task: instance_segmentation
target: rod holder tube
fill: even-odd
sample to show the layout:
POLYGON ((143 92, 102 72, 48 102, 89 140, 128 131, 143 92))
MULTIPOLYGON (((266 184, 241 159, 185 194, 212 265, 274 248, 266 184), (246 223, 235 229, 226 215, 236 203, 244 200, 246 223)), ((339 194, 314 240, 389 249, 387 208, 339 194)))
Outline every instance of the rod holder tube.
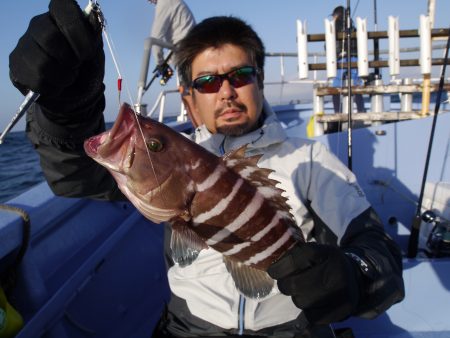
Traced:
POLYGON ((369 75, 368 58, 368 42, 367 23, 367 19, 363 19, 359 17, 356 18, 357 32, 357 42, 358 64, 358 72, 359 76, 363 77, 367 77, 369 75))
POLYGON ((399 21, 398 17, 389 16, 388 20, 389 24, 388 31, 389 55, 389 60, 388 60, 390 72, 391 76, 399 75, 400 71, 400 64, 399 41, 399 21))
POLYGON ((331 21, 325 18, 324 22, 325 28, 325 39, 327 67, 327 77, 332 78, 336 77, 337 73, 336 54, 336 44, 335 25, 334 21, 331 21))
POLYGON ((306 20, 303 24, 300 20, 297 20, 297 37, 298 59, 298 72, 299 79, 304 79, 308 78, 308 58, 307 37, 307 33, 306 20))
POLYGON ((419 58, 421 69, 421 74, 431 74, 431 31, 430 18, 424 15, 420 15, 420 26, 419 30, 420 40, 420 60, 419 58))

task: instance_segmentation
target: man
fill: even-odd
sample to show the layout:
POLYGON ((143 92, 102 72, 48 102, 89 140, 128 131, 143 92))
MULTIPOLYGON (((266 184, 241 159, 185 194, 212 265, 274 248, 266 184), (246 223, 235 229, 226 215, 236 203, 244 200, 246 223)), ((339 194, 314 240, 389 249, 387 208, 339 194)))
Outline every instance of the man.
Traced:
MULTIPOLYGON (((259 37, 245 22, 232 17, 215 17, 201 21, 178 45, 177 63, 183 87, 183 99, 198 124, 193 139, 214 153, 221 154, 248 143, 248 154, 263 154, 259 166, 274 169, 273 177, 285 192, 294 217, 308 243, 295 246, 269 268, 268 274, 278 281, 278 286, 265 299, 245 299, 236 289, 219 253, 212 249, 202 250, 193 264, 183 268, 172 262, 167 246, 168 274, 172 297, 153 337, 202 337, 247 335, 265 337, 333 337, 329 324, 353 315, 373 318, 404 297, 400 253, 396 245, 385 234, 379 221, 356 182, 354 175, 321 145, 307 140, 288 138, 263 96, 264 47, 259 37)), ((68 196, 86 196, 111 199, 123 198, 111 176, 87 157, 82 150, 82 142, 87 136, 98 133, 104 126, 102 116, 104 104, 102 77, 102 49, 99 32, 84 20, 71 0, 53 0, 50 4, 50 12, 32 21, 29 28, 10 57, 11 80, 22 90, 26 87, 42 93, 43 97, 28 116, 27 132, 41 157, 42 167, 50 185, 57 194, 68 196), (58 27, 67 16, 71 18, 74 30, 61 32, 58 27), (67 67, 63 78, 54 78, 50 65, 67 67), (20 70, 37 54, 39 59, 25 76, 20 70), (50 89, 62 82, 61 90, 52 97, 50 89), (50 35, 53 41, 62 41, 58 46, 45 43, 50 35), (93 52, 86 54, 80 53, 87 47, 93 52), (44 35, 45 41, 35 41, 44 35), (63 8, 55 5, 66 2, 63 8), (86 76, 85 68, 91 72, 86 76)))
MULTIPOLYGON (((344 33, 344 39, 339 39, 336 35, 336 51, 338 68, 336 77, 333 81, 333 87, 338 87, 340 88, 344 86, 344 80, 348 79, 347 70, 343 68, 343 64, 348 61, 347 52, 347 41, 346 37, 347 27, 344 6, 338 6, 333 10, 332 17, 335 23, 335 33, 344 33)), ((350 41, 350 62, 357 62, 357 43, 355 38, 350 41)), ((351 75, 352 85, 359 86, 363 85, 363 81, 358 75, 357 69, 352 68, 351 71, 351 75)), ((365 112, 363 96, 357 93, 354 97, 358 112, 365 112)), ((341 113, 342 111, 340 95, 333 95, 333 104, 335 113, 341 113)), ((350 28, 351 32, 355 32, 353 22, 350 18, 350 28)))
MULTIPOLYGON (((154 17, 151 32, 151 37, 162 40, 163 42, 174 45, 185 36, 190 29, 195 25, 195 20, 193 14, 183 0, 150 0, 148 1, 156 5, 154 17)), ((163 47, 155 44, 152 48, 158 70, 164 63, 164 56, 163 47)))

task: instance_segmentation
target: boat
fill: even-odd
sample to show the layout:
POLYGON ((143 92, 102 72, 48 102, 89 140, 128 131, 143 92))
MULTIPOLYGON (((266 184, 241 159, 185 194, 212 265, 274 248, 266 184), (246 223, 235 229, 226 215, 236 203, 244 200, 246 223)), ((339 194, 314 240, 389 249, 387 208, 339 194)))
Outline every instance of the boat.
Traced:
MULTIPOLYGON (((350 86, 338 89, 327 86, 327 81, 313 80, 314 96, 312 102, 294 101, 288 104, 275 104, 274 109, 289 135, 313 138, 325 144, 346 164, 351 160, 352 169, 369 200, 380 216, 387 231, 402 248, 406 298, 373 320, 353 318, 332 325, 337 330, 358 338, 439 338, 450 337, 450 321, 448 315, 450 307, 450 115, 447 104, 443 103, 439 114, 432 112, 433 104, 427 112, 422 112, 423 102, 416 103, 420 110, 415 109, 414 92, 423 93, 423 78, 418 81, 378 83, 360 88, 350 86), (377 111, 352 114, 351 99, 346 114, 334 115, 329 95, 337 92, 351 97, 352 92, 361 92, 372 99, 365 104, 370 109, 377 105, 377 111), (349 121, 348 114, 358 121, 357 127, 344 127, 341 132, 325 133, 327 124, 349 121), (414 221, 417 225, 417 243, 411 255, 411 236, 414 221), (388 113, 379 107, 388 101, 388 113), (433 146, 429 147, 434 124, 433 146)), ((44 181, 2 205, 0 211, 0 274, 8 276, 12 286, 8 291, 8 301, 23 317, 23 326, 17 334, 17 338, 51 337, 56 338, 89 337, 148 337, 156 324, 165 303, 170 298, 163 258, 163 227, 146 220, 129 202, 108 202, 55 196, 44 181)), ((179 132, 189 132, 193 129, 184 112, 167 124, 179 132)), ((163 90, 149 114, 154 114, 159 107, 159 119, 164 121, 164 102, 175 90, 163 90)), ((448 29, 432 30, 431 35, 448 36, 448 29)), ((268 53, 268 57, 299 57, 286 53, 268 53)), ((438 90, 438 84, 429 79, 430 92, 438 90)), ((373 32, 372 37, 387 38, 388 33, 373 32)), ((317 62, 309 70, 324 67, 317 62)), ((283 86, 287 83, 282 76, 278 85, 283 86)))

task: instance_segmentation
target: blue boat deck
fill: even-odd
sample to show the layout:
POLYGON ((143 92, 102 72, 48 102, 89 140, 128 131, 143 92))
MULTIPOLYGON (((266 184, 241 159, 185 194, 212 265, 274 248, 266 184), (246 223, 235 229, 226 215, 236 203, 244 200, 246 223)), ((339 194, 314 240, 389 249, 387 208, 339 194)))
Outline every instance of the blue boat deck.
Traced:
MULTIPOLYGON (((9 203, 25 210, 31 217, 31 239, 29 248, 20 266, 16 290, 11 299, 27 323, 17 337, 39 337, 46 332, 46 337, 83 337, 87 336, 104 337, 148 337, 160 315, 164 302, 169 296, 162 254, 163 228, 144 219, 130 203, 115 203, 54 197, 45 182, 9 203)), ((4 258, 20 245, 22 236, 22 218, 11 212, 2 212, 0 232, 1 243, 0 256, 4 258)))

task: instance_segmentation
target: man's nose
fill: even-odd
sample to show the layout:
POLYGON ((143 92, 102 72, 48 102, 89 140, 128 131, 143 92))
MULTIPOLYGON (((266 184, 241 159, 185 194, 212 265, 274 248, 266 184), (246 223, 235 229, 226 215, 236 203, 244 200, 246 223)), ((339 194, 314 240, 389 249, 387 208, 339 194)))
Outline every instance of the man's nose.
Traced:
POLYGON ((236 97, 237 96, 235 88, 231 85, 230 81, 227 78, 223 79, 219 92, 221 101, 222 100, 228 100, 236 97))

